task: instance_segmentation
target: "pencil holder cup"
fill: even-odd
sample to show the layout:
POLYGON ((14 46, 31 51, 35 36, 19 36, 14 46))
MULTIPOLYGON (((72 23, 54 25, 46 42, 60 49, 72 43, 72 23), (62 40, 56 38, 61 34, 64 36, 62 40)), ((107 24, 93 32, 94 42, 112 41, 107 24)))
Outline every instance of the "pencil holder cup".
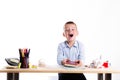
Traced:
POLYGON ((20 57, 20 61, 21 65, 20 68, 29 68, 29 58, 25 57, 20 57))
POLYGON ((19 49, 20 59, 20 65, 21 63, 20 68, 29 68, 29 57, 30 49, 19 49))

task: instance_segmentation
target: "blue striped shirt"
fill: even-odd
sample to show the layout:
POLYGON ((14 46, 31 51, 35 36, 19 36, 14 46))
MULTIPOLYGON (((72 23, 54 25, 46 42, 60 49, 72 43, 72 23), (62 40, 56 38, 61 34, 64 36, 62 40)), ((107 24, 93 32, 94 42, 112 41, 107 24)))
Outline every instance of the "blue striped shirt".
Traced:
POLYGON ((58 45, 58 48, 57 52, 58 50, 57 58, 57 62, 60 66, 61 65, 61 61, 64 59, 68 59, 72 61, 79 60, 83 61, 83 63, 85 59, 84 55, 84 51, 83 44, 81 42, 77 41, 75 41, 74 45, 71 47, 69 47, 67 41, 65 41, 61 43, 58 45))

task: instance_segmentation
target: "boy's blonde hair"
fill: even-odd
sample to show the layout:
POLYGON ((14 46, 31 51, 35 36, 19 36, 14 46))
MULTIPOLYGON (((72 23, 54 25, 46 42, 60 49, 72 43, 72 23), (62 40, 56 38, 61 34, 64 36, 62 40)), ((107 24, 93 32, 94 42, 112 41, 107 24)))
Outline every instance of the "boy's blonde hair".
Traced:
POLYGON ((73 21, 69 21, 65 23, 65 25, 68 24, 72 24, 76 25, 73 21))
POLYGON ((76 23, 72 22, 74 21, 69 21, 67 22, 66 22, 64 26, 64 30, 65 30, 65 26, 68 24, 74 24, 76 27, 77 30, 77 27, 76 23))

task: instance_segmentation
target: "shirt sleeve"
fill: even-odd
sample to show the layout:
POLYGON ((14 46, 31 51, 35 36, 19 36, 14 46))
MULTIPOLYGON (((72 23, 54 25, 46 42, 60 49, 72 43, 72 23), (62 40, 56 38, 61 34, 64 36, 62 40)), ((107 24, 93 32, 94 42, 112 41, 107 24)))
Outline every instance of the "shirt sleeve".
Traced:
POLYGON ((64 55, 62 46, 59 44, 57 51, 57 63, 60 65, 62 65, 61 62, 64 58, 64 55))
POLYGON ((79 50, 79 58, 84 64, 85 60, 85 51, 84 53, 85 49, 84 51, 84 45, 81 43, 79 43, 79 48, 78 46, 79 50))

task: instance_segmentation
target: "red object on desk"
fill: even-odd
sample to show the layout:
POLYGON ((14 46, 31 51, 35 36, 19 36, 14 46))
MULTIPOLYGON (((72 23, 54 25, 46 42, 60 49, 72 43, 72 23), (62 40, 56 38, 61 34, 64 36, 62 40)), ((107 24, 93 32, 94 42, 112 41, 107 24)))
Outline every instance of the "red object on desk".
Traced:
POLYGON ((108 68, 108 62, 104 62, 103 65, 105 68, 108 68))

